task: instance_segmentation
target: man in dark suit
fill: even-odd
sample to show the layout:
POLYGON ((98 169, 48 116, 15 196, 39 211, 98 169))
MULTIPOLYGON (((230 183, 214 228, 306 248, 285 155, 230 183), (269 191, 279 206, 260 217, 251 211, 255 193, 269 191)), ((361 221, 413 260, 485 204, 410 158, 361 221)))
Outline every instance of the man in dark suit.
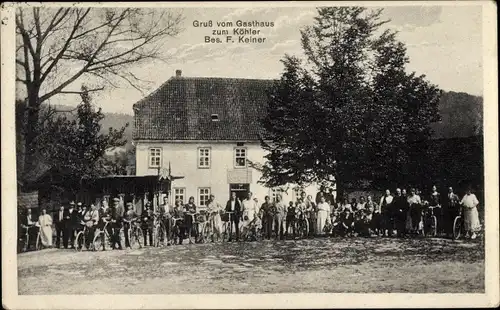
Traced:
POLYGON ((111 223, 110 223, 112 230, 112 245, 111 245, 113 250, 117 247, 114 245, 118 245, 118 250, 122 250, 121 242, 120 237, 120 229, 121 229, 123 214, 124 216, 123 208, 120 204, 120 199, 118 198, 114 198, 113 200, 113 204, 110 208, 109 213, 110 213, 111 223))
POLYGON ((63 205, 61 205, 58 211, 56 211, 53 217, 55 225, 56 231, 56 247, 60 249, 61 243, 61 236, 63 240, 63 245, 67 248, 67 239, 66 235, 65 222, 64 218, 67 211, 65 209, 63 205), (66 240, 65 244, 64 240, 66 240))
POLYGON ((408 210, 408 204, 407 199, 402 193, 401 189, 397 188, 396 190, 396 194, 393 199, 392 206, 397 233, 398 237, 403 237, 407 233, 405 228, 406 218, 408 210))
POLYGON ((154 211, 152 210, 150 202, 147 202, 145 209, 142 213, 141 216, 141 227, 143 231, 144 242, 144 246, 148 245, 147 244, 147 238, 149 235, 149 246, 153 246, 153 238, 154 216, 154 211))
POLYGON ((453 237, 453 226, 455 217, 460 214, 460 203, 459 205, 460 200, 458 196, 454 192, 452 187, 449 187, 447 196, 443 204, 443 219, 442 219, 444 230, 447 236, 453 237))
POLYGON ((72 248, 74 247, 75 233, 76 228, 77 230, 78 224, 78 220, 79 218, 77 210, 75 208, 75 203, 76 202, 72 201, 69 203, 69 207, 66 211, 64 218, 66 233, 65 236, 63 233, 63 244, 66 249, 68 246, 68 240, 70 243, 69 245, 71 249, 72 248))
POLYGON ((234 223, 236 235, 236 241, 240 240, 239 239, 239 224, 241 216, 241 206, 240 202, 237 198, 235 192, 231 192, 231 196, 226 205, 226 212, 233 212, 230 216, 230 222, 231 224, 229 230, 229 238, 228 242, 232 240, 232 227, 234 223))

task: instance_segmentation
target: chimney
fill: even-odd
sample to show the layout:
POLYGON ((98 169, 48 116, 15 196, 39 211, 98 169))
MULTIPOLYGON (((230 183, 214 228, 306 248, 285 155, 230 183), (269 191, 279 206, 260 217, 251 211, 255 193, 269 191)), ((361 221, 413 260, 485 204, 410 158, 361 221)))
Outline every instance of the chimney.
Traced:
POLYGON ((182 71, 178 69, 178 70, 175 71, 176 75, 177 78, 181 77, 182 73, 182 71))

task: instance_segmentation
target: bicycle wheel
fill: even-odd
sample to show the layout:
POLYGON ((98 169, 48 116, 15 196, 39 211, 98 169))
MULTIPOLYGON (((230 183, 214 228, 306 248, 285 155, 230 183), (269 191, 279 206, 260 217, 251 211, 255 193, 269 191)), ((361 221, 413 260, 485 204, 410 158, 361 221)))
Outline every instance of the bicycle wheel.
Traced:
POLYGON ((256 241, 261 241, 263 240, 262 227, 262 226, 258 227, 257 227, 255 232, 255 237, 256 241))
POLYGON ((79 231, 81 232, 78 232, 74 242, 75 242, 74 245, 75 250, 79 252, 83 250, 85 239, 84 241, 84 236, 83 231, 79 231))
POLYGON ((99 251, 101 248, 104 249, 102 241, 102 237, 104 234, 104 232, 99 231, 95 234, 94 239, 93 241, 92 239, 92 250, 97 251, 99 251))
POLYGON ((436 237, 437 235, 437 218, 436 216, 432 216, 430 219, 431 223, 430 224, 430 230, 429 232, 432 237, 436 237))
POLYGON ((180 242, 179 238, 180 231, 178 226, 176 225, 175 224, 172 228, 172 236, 171 234, 172 241, 172 245, 175 245, 179 243, 180 242))
POLYGON ((120 235, 119 233, 120 239, 120 243, 123 247, 125 244, 125 231, 123 227, 121 227, 120 230, 120 235))
POLYGON ((23 252, 25 252, 29 250, 29 240, 30 242, 29 234, 26 234, 25 236, 24 243, 22 249, 23 252))
POLYGON ((457 216, 454 220, 453 227, 453 239, 455 240, 459 239, 462 233, 462 225, 461 216, 457 216))
POLYGON ((42 244, 41 240, 40 231, 37 236, 36 245, 35 249, 38 250, 42 250, 42 244))
POLYGON ((140 248, 139 249, 143 247, 142 240, 143 232, 141 228, 139 227, 135 229, 133 235, 134 243, 136 246, 136 248, 140 248))
POLYGON ((156 226, 153 231, 153 246, 155 247, 159 247, 159 240, 160 242, 159 238, 160 230, 159 226, 156 226))
POLYGON ((166 227, 165 226, 161 228, 161 232, 163 243, 164 246, 168 244, 169 240, 168 239, 168 235, 166 227))
POLYGON ((222 240, 222 242, 227 242, 229 238, 228 236, 229 228, 228 222, 223 222, 222 240))
POLYGON ((420 222, 417 225, 417 230, 416 228, 417 236, 419 235, 419 230, 421 231, 422 235, 422 237, 425 237, 426 235, 426 230, 427 232, 426 226, 426 222, 423 217, 420 222))
POLYGON ((206 228, 207 226, 205 222, 201 222, 203 223, 198 223, 198 238, 197 238, 199 243, 205 243, 207 242, 207 238, 208 234, 207 235, 206 228))
POLYGON ((134 237, 135 237, 132 231, 133 229, 134 228, 129 228, 128 231, 128 237, 130 248, 133 248, 135 244, 135 240, 136 241, 134 237))
POLYGON ((309 226, 309 221, 306 217, 306 219, 304 219, 304 223, 305 225, 304 224, 305 228, 304 226, 305 231, 304 236, 307 238, 309 236, 310 224, 309 226))

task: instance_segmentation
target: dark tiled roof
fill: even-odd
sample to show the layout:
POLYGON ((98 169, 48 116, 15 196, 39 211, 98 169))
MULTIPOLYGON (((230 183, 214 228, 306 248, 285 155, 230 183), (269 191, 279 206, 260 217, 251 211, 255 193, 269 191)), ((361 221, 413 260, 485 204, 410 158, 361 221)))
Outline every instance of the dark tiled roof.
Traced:
POLYGON ((17 200, 18 208, 34 208, 38 207, 39 203, 38 198, 38 191, 34 191, 34 192, 25 193, 21 193, 17 196, 17 200))
POLYGON ((273 80, 247 79, 172 77, 157 90, 134 105, 135 121, 133 138, 137 140, 143 139, 160 140, 258 140, 262 129, 260 121, 266 114, 267 102, 267 89, 272 86, 273 80), (212 121, 212 114, 217 114, 220 121, 212 121))
POLYGON ((40 178, 46 174, 52 167, 51 165, 41 158, 40 157, 36 157, 34 161, 35 161, 35 163, 32 168, 27 171, 23 176, 23 178, 24 182, 29 183, 37 182, 40 178))

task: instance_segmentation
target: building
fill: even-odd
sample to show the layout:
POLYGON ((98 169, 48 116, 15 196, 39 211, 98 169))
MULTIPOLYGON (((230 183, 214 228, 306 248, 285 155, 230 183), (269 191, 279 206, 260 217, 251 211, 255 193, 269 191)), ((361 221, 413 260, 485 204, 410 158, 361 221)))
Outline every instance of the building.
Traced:
MULTIPOLYGON (((272 85, 273 80, 193 77, 183 77, 178 69, 176 75, 168 80, 155 91, 134 105, 134 128, 133 137, 136 148, 136 175, 140 176, 157 174, 170 165, 172 174, 183 176, 185 178, 173 181, 170 198, 170 203, 180 198, 185 204, 192 195, 197 206, 203 206, 213 193, 221 204, 227 200, 231 192, 235 192, 242 198, 250 190, 262 203, 265 196, 275 197, 279 189, 270 189, 258 183, 261 177, 260 167, 264 162, 265 151, 261 148, 259 138, 263 131, 260 121, 266 115, 267 99, 266 89, 272 85)), ((295 200, 297 192, 290 188, 283 196, 285 201, 295 200)), ((311 187, 304 190, 315 197, 316 187, 311 187)))

